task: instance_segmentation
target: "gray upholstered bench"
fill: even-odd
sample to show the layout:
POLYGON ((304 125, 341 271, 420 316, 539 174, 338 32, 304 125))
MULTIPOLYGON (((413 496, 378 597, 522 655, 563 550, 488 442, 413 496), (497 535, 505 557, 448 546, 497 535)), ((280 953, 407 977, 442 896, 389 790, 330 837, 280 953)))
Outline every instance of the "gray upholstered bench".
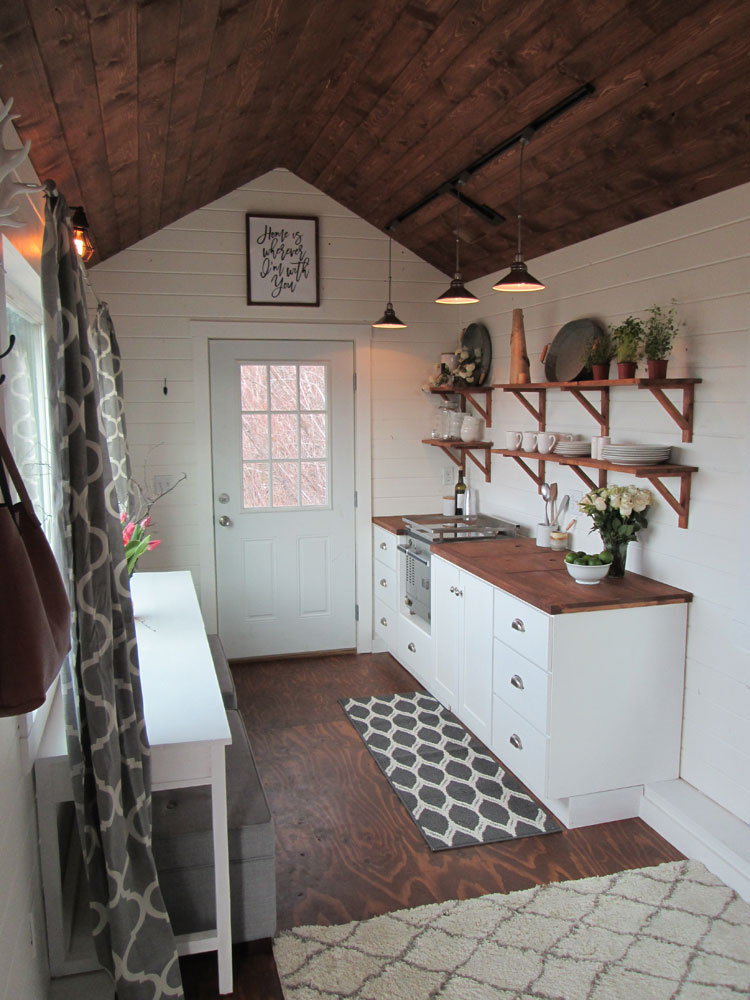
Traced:
POLYGON ((207 637, 225 707, 228 710, 238 708, 234 683, 230 668, 220 638, 218 634, 211 634, 207 637))
MULTIPOLYGON (((232 938, 235 943, 273 937, 276 927, 275 849, 273 823, 242 718, 236 710, 227 711, 233 743, 227 749, 227 784, 232 938)), ((153 794, 153 850, 165 903, 175 932, 183 933, 215 927, 214 875, 209 788, 200 786, 159 792, 153 794)))

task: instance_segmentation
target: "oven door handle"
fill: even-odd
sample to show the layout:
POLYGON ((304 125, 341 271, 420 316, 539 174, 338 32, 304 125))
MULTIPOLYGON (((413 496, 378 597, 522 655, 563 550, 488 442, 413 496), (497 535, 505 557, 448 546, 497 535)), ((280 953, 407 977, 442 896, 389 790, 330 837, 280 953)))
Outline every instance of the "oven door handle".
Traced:
POLYGON ((414 559, 425 566, 430 566, 430 560, 423 557, 417 554, 411 550, 400 544, 398 544, 397 549, 409 557, 414 559))

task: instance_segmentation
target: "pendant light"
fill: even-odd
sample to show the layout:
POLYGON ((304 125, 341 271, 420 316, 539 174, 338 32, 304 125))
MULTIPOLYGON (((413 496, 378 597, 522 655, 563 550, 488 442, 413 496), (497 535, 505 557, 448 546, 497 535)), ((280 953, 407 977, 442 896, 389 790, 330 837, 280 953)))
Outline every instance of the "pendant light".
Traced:
POLYGON ((454 277, 448 289, 434 301, 438 304, 446 304, 457 305, 478 303, 479 299, 471 294, 464 286, 459 265, 459 249, 460 237, 459 226, 460 202, 457 197, 456 212, 456 261, 454 277))
POLYGON ((520 139, 519 184, 518 212, 517 216, 518 222, 517 252, 509 272, 493 286, 493 290, 507 292, 531 292, 543 290, 546 286, 530 274, 523 259, 521 243, 523 181, 523 159, 524 149, 529 141, 529 137, 523 136, 520 139))
POLYGON ((84 262, 88 262, 94 254, 94 248, 88 235, 89 227, 88 222, 84 208, 81 206, 71 206, 71 225, 73 232, 73 241, 76 251, 84 262))
POLYGON ((404 329, 408 325, 399 320, 395 313, 391 299, 392 269, 392 238, 389 237, 388 278, 388 302, 383 316, 376 322, 372 324, 373 328, 386 329, 404 329))

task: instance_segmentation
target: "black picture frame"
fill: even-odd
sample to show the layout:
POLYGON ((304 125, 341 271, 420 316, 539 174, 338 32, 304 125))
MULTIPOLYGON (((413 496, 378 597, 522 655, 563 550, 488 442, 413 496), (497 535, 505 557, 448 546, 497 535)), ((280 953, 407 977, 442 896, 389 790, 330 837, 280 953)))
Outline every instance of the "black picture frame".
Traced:
POLYGON ((318 217, 292 216, 246 213, 247 305, 320 306, 318 252, 318 217))

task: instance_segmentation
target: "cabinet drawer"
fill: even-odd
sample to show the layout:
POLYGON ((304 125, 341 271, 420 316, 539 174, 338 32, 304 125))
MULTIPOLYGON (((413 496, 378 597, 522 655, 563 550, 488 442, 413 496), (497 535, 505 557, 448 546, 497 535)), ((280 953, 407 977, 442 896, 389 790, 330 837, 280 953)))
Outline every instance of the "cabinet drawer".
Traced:
POLYGON ((505 644, 495 638, 493 653, 493 692, 542 733, 548 733, 548 706, 550 674, 535 665, 505 644))
POLYGON ((433 646, 432 637, 403 615, 397 614, 397 642, 394 654, 401 664, 423 684, 431 690, 434 672, 432 665, 433 646))
POLYGON ((545 795, 547 749, 548 739, 537 730, 502 700, 495 695, 493 699, 492 751, 532 792, 541 797, 545 795))
POLYGON ((494 636, 545 670, 548 670, 548 657, 550 622, 549 616, 503 591, 495 589, 494 596, 494 636))
POLYGON ((395 611, 398 600, 398 579, 396 570, 388 567, 376 560, 373 566, 373 600, 382 602, 395 611))
POLYGON ((378 560, 395 571, 397 567, 397 545, 399 540, 399 536, 376 525, 373 529, 373 545, 374 558, 378 560))
POLYGON ((397 640, 397 612, 381 601, 375 599, 374 606, 374 632, 382 638, 389 648, 393 648, 396 644, 397 640))

